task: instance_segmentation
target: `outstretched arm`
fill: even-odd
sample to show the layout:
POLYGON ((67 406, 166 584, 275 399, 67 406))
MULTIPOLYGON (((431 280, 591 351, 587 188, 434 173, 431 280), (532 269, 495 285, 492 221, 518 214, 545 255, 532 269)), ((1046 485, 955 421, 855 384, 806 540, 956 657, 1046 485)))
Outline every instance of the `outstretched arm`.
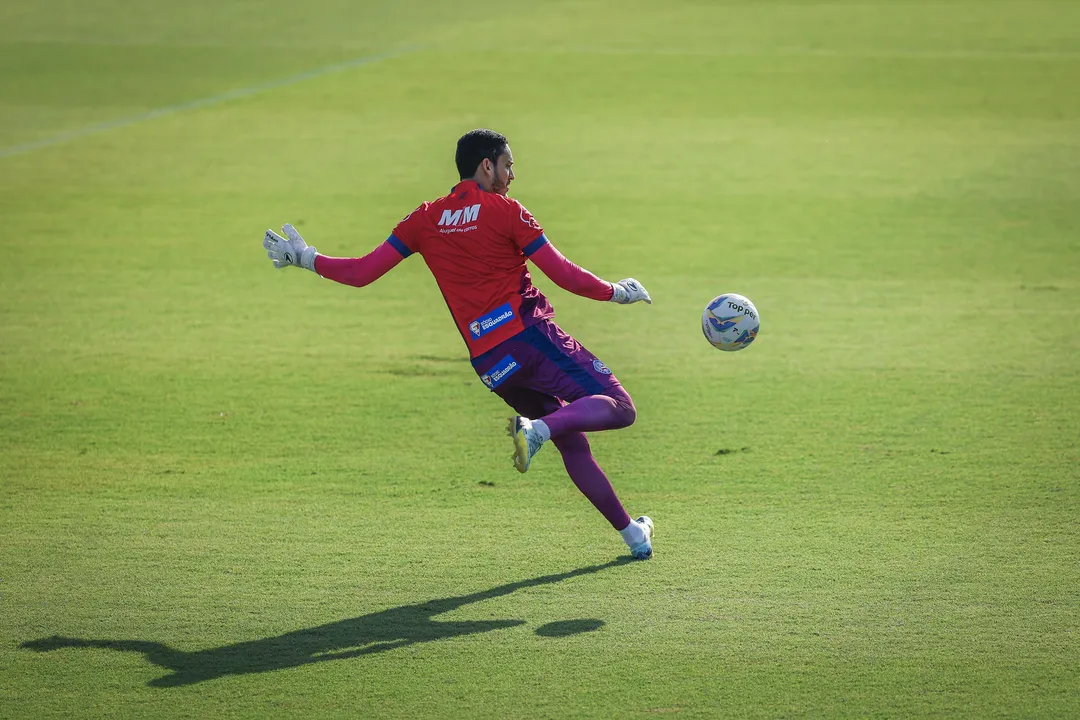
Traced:
POLYGON ((629 278, 616 283, 610 283, 599 278, 587 270, 575 264, 560 253, 549 241, 529 256, 530 260, 550 279, 560 287, 577 295, 600 301, 610 301, 622 304, 627 304, 643 300, 651 305, 651 298, 643 286, 636 280, 629 278))
POLYGON ((388 240, 367 255, 359 258, 343 258, 320 255, 314 247, 307 244, 291 224, 283 226, 284 238, 272 230, 267 230, 263 244, 269 258, 273 261, 274 267, 280 269, 292 265, 311 270, 325 278, 356 287, 363 287, 375 281, 399 263, 403 258, 401 252, 388 240))
POLYGON ((370 253, 360 258, 345 258, 317 255, 314 261, 314 271, 323 277, 340 283, 357 287, 363 287, 375 281, 403 260, 401 253, 389 241, 385 241, 370 253))

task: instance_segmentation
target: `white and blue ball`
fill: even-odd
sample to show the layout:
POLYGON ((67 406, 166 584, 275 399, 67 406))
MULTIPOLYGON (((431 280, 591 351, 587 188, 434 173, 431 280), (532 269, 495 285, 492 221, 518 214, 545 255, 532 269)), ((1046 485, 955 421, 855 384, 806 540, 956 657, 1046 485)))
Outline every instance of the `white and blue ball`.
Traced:
POLYGON ((760 326, 760 320, 756 307, 747 297, 732 293, 726 293, 718 296, 709 302, 702 315, 702 330, 707 340, 715 347, 723 351, 738 351, 750 345, 756 337, 760 326))

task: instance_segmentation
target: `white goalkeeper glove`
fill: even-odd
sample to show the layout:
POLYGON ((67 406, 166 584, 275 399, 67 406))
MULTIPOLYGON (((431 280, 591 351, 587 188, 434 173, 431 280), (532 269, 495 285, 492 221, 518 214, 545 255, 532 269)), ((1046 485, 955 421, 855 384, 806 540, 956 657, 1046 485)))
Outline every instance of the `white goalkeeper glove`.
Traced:
POLYGON ((628 304, 640 301, 644 301, 648 304, 652 303, 650 295, 641 283, 635 279, 631 278, 627 278, 616 283, 612 283, 613 295, 610 301, 620 304, 628 304))
POLYGON ((290 266, 298 266, 313 271, 315 270, 315 259, 318 253, 315 247, 307 245, 301 236, 291 224, 286 224, 281 228, 287 237, 282 237, 272 230, 267 230, 264 237, 263 246, 267 251, 267 255, 277 270, 290 266))

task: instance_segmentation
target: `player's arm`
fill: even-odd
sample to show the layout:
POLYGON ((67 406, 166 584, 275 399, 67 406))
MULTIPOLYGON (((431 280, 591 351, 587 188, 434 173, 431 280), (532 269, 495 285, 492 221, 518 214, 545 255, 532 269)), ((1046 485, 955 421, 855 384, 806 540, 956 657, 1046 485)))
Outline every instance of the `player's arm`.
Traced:
POLYGON ((263 244, 269 258, 278 269, 290 266, 303 267, 333 281, 357 287, 363 287, 375 281, 403 260, 405 255, 391 237, 365 256, 357 258, 332 257, 319 254, 315 248, 306 243, 292 225, 283 226, 284 238, 272 230, 267 230, 263 244))
POLYGON ((562 288, 577 295, 596 300, 626 304, 643 301, 651 305, 651 298, 643 286, 631 277, 615 283, 608 283, 567 259, 549 242, 542 228, 533 215, 517 200, 507 199, 508 234, 517 247, 550 279, 562 288))
POLYGON ((388 240, 382 243, 367 255, 357 258, 329 257, 320 254, 315 257, 314 266, 315 272, 325 278, 344 284, 356 287, 363 287, 377 280, 403 260, 403 256, 388 240))
POLYGON ((625 304, 641 301, 651 304, 651 298, 641 283, 631 278, 615 283, 604 281, 585 269, 575 264, 559 252, 542 234, 537 240, 543 240, 542 245, 528 255, 529 259, 550 279, 563 289, 580 296, 600 301, 609 301, 625 304))

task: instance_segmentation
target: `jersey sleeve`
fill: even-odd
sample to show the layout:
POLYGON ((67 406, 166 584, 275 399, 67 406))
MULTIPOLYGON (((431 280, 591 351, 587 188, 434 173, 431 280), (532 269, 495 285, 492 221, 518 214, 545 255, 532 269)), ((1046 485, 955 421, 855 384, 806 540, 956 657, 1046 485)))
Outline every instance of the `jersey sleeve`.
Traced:
POLYGON ((543 229, 531 213, 520 203, 520 202, 511 199, 508 208, 508 212, 510 223, 510 236, 515 244, 526 256, 530 256, 542 247, 548 243, 543 229))
POLYGON ((560 253, 551 243, 547 243, 530 256, 530 260, 550 279, 563 289, 580 296, 600 301, 610 301, 613 295, 613 288, 611 284, 599 278, 587 270, 575 264, 560 253))
POLYGON ((367 255, 359 258, 330 257, 321 254, 316 256, 314 265, 316 273, 325 278, 340 283, 357 287, 363 287, 375 281, 403 260, 402 254, 387 240, 367 255))
POLYGON ((424 212, 427 208, 428 203, 424 203, 398 223, 386 241, 396 249, 404 258, 419 250, 419 243, 421 235, 421 229, 424 218, 424 212))

